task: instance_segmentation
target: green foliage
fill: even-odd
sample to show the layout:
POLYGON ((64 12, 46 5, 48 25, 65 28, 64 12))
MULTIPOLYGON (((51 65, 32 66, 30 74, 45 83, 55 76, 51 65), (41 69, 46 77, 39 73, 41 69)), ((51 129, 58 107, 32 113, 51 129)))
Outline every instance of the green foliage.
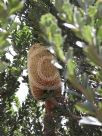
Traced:
MULTIPOLYGON (((7 2, 7 3, 3 1, 0 1, 0 29, 1 27, 0 36, 0 53, 2 53, 3 55, 5 47, 9 46, 10 44, 8 40, 8 37, 10 37, 13 30, 16 29, 17 25, 17 22, 13 22, 15 21, 10 19, 11 18, 11 14, 12 15, 22 8, 23 7, 23 3, 22 1, 20 2, 17 0, 11 0, 7 2)), ((3 67, 5 70, 5 65, 8 65, 6 64, 5 63, 1 61, 0 66, 2 69, 3 71, 3 67)))
POLYGON ((57 20, 50 14, 46 14, 45 16, 44 14, 41 18, 41 19, 40 23, 43 30, 46 35, 47 36, 43 38, 46 38, 46 41, 48 39, 50 43, 54 44, 55 45, 57 54, 59 58, 63 61, 65 61, 64 53, 63 52, 62 47, 63 41, 61 33, 61 31, 58 27, 56 23, 57 23, 57 20))
POLYGON ((102 59, 101 58, 97 53, 94 46, 94 49, 93 46, 90 46, 84 49, 84 50, 89 59, 91 59, 93 63, 94 63, 102 68, 102 59))
POLYGON ((6 69, 8 65, 6 62, 0 62, 0 72, 3 72, 5 68, 6 69))
MULTIPOLYGON (((0 27, 4 31, 0 31, 0 98, 0 131, 3 136, 43 136, 43 120, 45 111, 44 110, 44 105, 35 101, 29 93, 24 101, 21 106, 19 100, 15 93, 19 90, 20 84, 19 78, 22 78, 22 83, 28 84, 28 77, 22 73, 26 69, 27 61, 27 55, 29 47, 35 42, 44 42, 49 45, 53 46, 55 51, 56 57, 63 68, 60 71, 62 82, 64 82, 63 89, 64 87, 63 95, 66 96, 66 108, 61 109, 59 114, 56 111, 56 135, 71 136, 95 136, 100 136, 102 132, 102 128, 99 127, 97 123, 93 124, 98 126, 84 125, 78 125, 78 123, 82 117, 92 116, 96 118, 102 123, 102 56, 102 0, 79 0, 75 1, 71 0, 45 0, 33 0, 25 1, 22 6, 22 1, 15 0, 11 0, 6 4, 2 1, 0 1, 0 27), (11 19, 11 15, 15 15, 19 18, 20 24, 11 19), (13 61, 9 60, 6 56, 7 53, 13 57, 13 61), (15 53, 14 55, 10 49, 6 47, 10 46, 15 53), (57 116, 63 113, 61 117, 57 116), (16 108, 16 111, 13 106, 14 104, 16 108)), ((23 88, 21 92, 25 91, 23 88)))
MULTIPOLYGON (((84 53, 87 57, 88 60, 89 58, 89 63, 97 67, 102 68, 102 54, 98 52, 100 51, 102 47, 101 46, 102 43, 101 42, 102 37, 101 34, 101 25, 98 26, 96 23, 97 19, 98 21, 100 20, 101 22, 100 18, 96 17, 99 12, 101 12, 101 9, 99 5, 101 5, 102 4, 101 0, 100 2, 96 2, 93 6, 92 4, 95 2, 91 1, 80 1, 82 0, 78 1, 81 7, 77 7, 77 8, 69 3, 68 1, 62 1, 60 2, 56 1, 55 5, 57 9, 58 9, 60 13, 59 16, 68 24, 64 26, 71 28, 73 32, 73 28, 69 27, 69 23, 70 24, 73 26, 75 26, 76 30, 74 30, 74 32, 76 35, 77 36, 84 41, 86 46, 82 48, 84 53), (59 9, 58 7, 59 4, 59 9), (62 2, 62 6, 61 4, 62 2)), ((73 58, 75 56, 71 56, 73 57, 67 61, 68 75, 68 81, 69 79, 75 89, 79 90, 93 106, 95 110, 94 113, 94 114, 101 122, 101 112, 98 112, 102 110, 101 109, 96 103, 95 105, 96 101, 95 98, 94 100, 95 94, 93 96, 93 90, 88 84, 88 88, 86 88, 81 84, 77 81, 78 79, 77 75, 75 71, 76 67, 74 63, 73 58)), ((55 19, 48 14, 42 17, 41 24, 44 30, 46 30, 45 33, 48 37, 49 41, 55 43, 56 48, 57 46, 57 51, 56 51, 59 55, 61 60, 66 60, 62 49, 63 39, 60 33, 61 32, 59 28, 55 23, 57 23, 56 19, 55 19)), ((88 104, 84 106, 90 110, 87 112, 91 114, 91 108, 88 108, 88 104)), ((98 69, 94 71, 98 72, 98 69)))
MULTIPOLYGON (((4 34, 2 31, 0 38, 2 39, 0 41, 1 45, 0 46, 4 47, 3 46, 4 44, 6 39, 10 33, 9 34, 10 31, 11 30, 15 28, 13 27, 12 29, 13 23, 16 23, 12 21, 9 20, 11 19, 9 19, 11 15, 12 15, 16 12, 21 9, 23 5, 22 1, 20 2, 17 0, 11 0, 7 2, 7 3, 3 1, 3 3, 1 0, 0 4, 1 8, 0 9, 0 23, 1 27, 4 31, 4 34), (9 29, 8 22, 10 26, 11 24, 10 30, 9 29)), ((17 27, 17 22, 16 25, 17 27)))
POLYGON ((96 115, 94 114, 95 110, 94 106, 89 102, 86 103, 77 103, 76 108, 80 111, 84 113, 91 114, 92 115, 96 115))
MULTIPOLYGON (((88 13, 85 11, 84 11, 87 15, 88 16, 84 15, 83 14, 83 19, 85 23, 84 23, 80 25, 80 22, 76 22, 79 23, 78 26, 78 34, 77 35, 77 30, 76 33, 77 36, 79 33, 80 32, 80 38, 84 40, 86 42, 87 42, 86 46, 83 50, 87 56, 90 60, 90 63, 94 63, 95 65, 101 67, 102 69, 102 64, 101 64, 102 62, 101 57, 102 59, 102 55, 98 53, 98 52, 95 48, 101 49, 101 44, 100 40, 102 39, 101 32, 101 26, 97 26, 95 27, 96 23, 95 25, 96 19, 96 15, 97 15, 99 10, 99 6, 96 5, 102 2, 96 2, 94 6, 90 6, 92 5, 92 3, 88 3, 84 1, 80 1, 81 8, 82 6, 83 8, 85 4, 88 4, 88 9, 87 7, 88 13), (95 32, 99 31, 98 32, 98 33, 95 32), (88 24, 86 25, 83 24, 88 24), (90 17, 90 21, 89 19, 90 17)), ((101 112, 98 111, 101 111, 101 108, 94 106, 95 110, 96 108, 95 113, 96 117, 101 121, 101 112)), ((90 102, 91 100, 91 95, 89 95, 89 94, 86 90, 85 88, 82 92, 85 96, 86 93, 86 97, 90 102), (88 96, 90 97, 87 97, 88 96)), ((78 87, 80 91, 80 86, 79 88, 77 82, 75 82, 74 81, 75 79, 75 75, 73 72, 73 78, 74 76, 73 80, 70 80, 72 82, 73 86, 76 86, 77 89, 78 87), (74 84, 73 83, 74 82, 74 84)), ((76 20, 78 20, 76 15, 75 17, 73 13, 72 18, 76 18, 76 20)), ((91 113, 91 109, 90 107, 88 112, 91 113)), ((78 8, 76 9, 79 11, 81 11, 78 8)), ((69 80, 71 77, 69 74, 69 80)), ((88 108, 87 104, 86 106, 85 104, 86 108, 88 108)), ((73 70, 68 70, 71 72, 73 70)), ((71 64, 67 64, 70 65, 71 68, 71 64)), ((78 13, 81 14, 81 12, 78 13)), ((92 94, 92 92, 89 93, 92 94)), ((73 65, 72 68, 73 69, 73 65)), ((84 106, 80 106, 82 107, 84 106)), ((80 108, 82 109, 84 108, 80 108)))

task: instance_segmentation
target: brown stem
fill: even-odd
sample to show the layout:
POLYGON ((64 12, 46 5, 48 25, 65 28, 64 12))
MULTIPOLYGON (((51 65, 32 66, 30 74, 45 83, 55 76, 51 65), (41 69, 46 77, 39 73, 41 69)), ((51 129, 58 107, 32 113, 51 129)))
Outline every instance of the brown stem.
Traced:
POLYGON ((56 136, 55 131, 55 124, 54 119, 52 114, 45 114, 44 121, 44 136, 56 136))

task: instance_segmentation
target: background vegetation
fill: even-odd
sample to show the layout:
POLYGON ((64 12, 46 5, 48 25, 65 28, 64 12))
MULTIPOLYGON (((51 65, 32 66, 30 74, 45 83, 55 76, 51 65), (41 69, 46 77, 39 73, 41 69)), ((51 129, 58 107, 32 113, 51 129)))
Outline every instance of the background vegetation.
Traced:
MULTIPOLYGON (((28 77, 24 72, 28 68, 26 67, 27 61, 27 53, 30 46, 35 42, 41 42, 45 43, 49 46, 53 47, 56 53, 58 60, 59 64, 63 67, 60 72, 62 78, 63 86, 63 95, 66 96, 67 104, 67 108, 65 113, 57 120, 56 124, 56 134, 59 136, 100 136, 102 133, 102 66, 102 1, 100 0, 57 0, 28 0, 24 1, 14 0, 5 1, 1 0, 0 3, 0 136, 43 136, 43 126, 44 106, 38 103, 34 100, 29 92, 27 96, 25 101, 21 106, 16 93, 19 89, 20 85, 19 77, 22 79, 22 83, 28 84, 28 77), (15 109, 13 105, 17 108, 15 109)), ((22 92, 25 91, 22 87, 22 92)))

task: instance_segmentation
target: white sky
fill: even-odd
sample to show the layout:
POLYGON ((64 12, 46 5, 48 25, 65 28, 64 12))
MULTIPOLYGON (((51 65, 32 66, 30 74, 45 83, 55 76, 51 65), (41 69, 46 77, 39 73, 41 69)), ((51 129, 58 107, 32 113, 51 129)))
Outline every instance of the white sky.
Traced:
MULTIPOLYGON (((16 96, 18 96, 20 103, 21 105, 23 101, 24 102, 28 93, 28 87, 27 83, 24 83, 22 82, 23 78, 21 77, 20 76, 18 80, 20 83, 19 89, 16 93, 16 96)), ((27 71, 25 69, 23 72, 23 75, 26 75, 27 73, 27 71)))

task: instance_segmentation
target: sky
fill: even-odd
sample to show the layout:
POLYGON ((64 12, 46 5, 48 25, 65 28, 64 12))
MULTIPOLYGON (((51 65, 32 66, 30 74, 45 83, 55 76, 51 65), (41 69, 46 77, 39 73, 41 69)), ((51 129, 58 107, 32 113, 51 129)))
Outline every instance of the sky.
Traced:
MULTIPOLYGON (((28 93, 28 87, 27 83, 24 83, 22 82, 23 78, 21 77, 19 77, 18 82, 19 80, 20 84, 18 91, 17 90, 16 95, 19 99, 21 105, 23 101, 24 102, 28 93)), ((26 77, 27 71, 28 70, 24 70, 23 72, 23 76, 24 74, 26 77)))

